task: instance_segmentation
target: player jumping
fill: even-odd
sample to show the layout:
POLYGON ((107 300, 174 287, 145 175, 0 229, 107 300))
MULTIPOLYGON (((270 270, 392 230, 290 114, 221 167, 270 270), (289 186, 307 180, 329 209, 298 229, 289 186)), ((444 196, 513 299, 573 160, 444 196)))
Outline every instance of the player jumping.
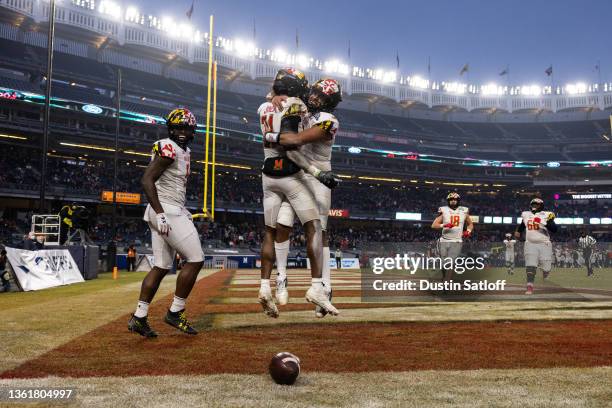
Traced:
MULTIPOLYGON (((299 147, 299 151, 291 150, 287 151, 288 156, 307 170, 306 178, 315 197, 321 222, 323 245, 322 277, 326 292, 331 301, 332 296, 329 241, 327 230, 327 224, 331 202, 331 188, 337 184, 331 171, 331 162, 332 148, 335 136, 339 128, 339 122, 332 112, 342 100, 342 94, 340 85, 335 79, 327 78, 314 82, 304 100, 309 110, 303 121, 303 131, 298 133, 268 134, 268 138, 277 142, 289 149, 299 147), (300 163, 299 153, 303 154, 308 161, 304 164, 300 163), (323 175, 327 183, 320 182, 323 175)), ((289 237, 294 221, 294 212, 288 203, 283 203, 279 212, 277 222, 277 231, 275 244, 277 264, 277 290, 276 294, 279 304, 286 304, 288 300, 286 269, 287 256, 289 249, 289 237)), ((317 306, 314 314, 320 318, 328 313, 322 308, 317 306)))
POLYGON ((552 267, 552 245, 550 237, 550 232, 555 233, 557 229, 555 222, 555 214, 549 211, 543 211, 543 200, 539 198, 533 198, 530 203, 530 211, 524 211, 521 215, 522 220, 515 232, 515 238, 520 239, 522 231, 526 231, 524 251, 527 279, 527 289, 525 294, 529 295, 533 294, 535 277, 538 265, 542 268, 544 278, 548 277, 552 267))
POLYGON ((165 317, 165 322, 187 334, 198 334, 197 330, 192 327, 185 315, 185 306, 186 300, 195 283, 204 259, 199 237, 190 213, 185 209, 185 200, 187 180, 190 173, 190 150, 187 146, 194 136, 196 128, 196 119, 188 109, 180 108, 172 111, 168 116, 166 122, 169 137, 155 142, 150 163, 146 169, 142 179, 142 186, 149 203, 145 211, 144 218, 151 230, 154 265, 143 281, 136 310, 128 324, 128 329, 145 337, 157 337, 157 333, 150 328, 147 319, 149 305, 158 289, 161 282, 172 266, 175 258, 176 250, 186 262, 177 278, 175 295, 172 303, 165 317))
MULTIPOLYGON (((438 212, 439 214, 433 222, 431 227, 434 229, 441 229, 442 232, 438 242, 440 259, 449 258, 454 259, 458 257, 461 252, 463 239, 471 236, 474 226, 469 214, 469 210, 467 207, 459 206, 460 196, 457 192, 452 192, 447 195, 447 206, 439 207, 438 212), (466 229, 464 230, 464 224, 466 229)), ((443 282, 452 279, 452 270, 443 269, 443 282)))
POLYGON ((515 259, 515 248, 516 240, 512 238, 512 234, 507 233, 503 242, 505 249, 505 262, 508 275, 514 275, 515 259))
MULTIPOLYGON (((306 299, 334 315, 339 313, 329 300, 321 278, 322 260, 321 223, 314 195, 303 171, 293 160, 300 160, 296 155, 289 156, 285 149, 267 135, 277 135, 281 132, 298 132, 307 113, 306 105, 301 100, 307 89, 307 82, 304 74, 294 69, 279 70, 274 82, 273 89, 275 94, 288 96, 281 112, 276 111, 273 105, 265 102, 259 109, 264 137, 264 150, 265 158, 262 170, 262 180, 264 195, 264 212, 266 229, 262 251, 261 286, 259 294, 259 300, 266 314, 275 318, 279 314, 272 295, 269 281, 275 257, 274 244, 278 215, 281 205, 285 202, 292 207, 303 225, 307 240, 307 251, 311 266, 312 284, 306 294, 306 299)), ((317 174, 321 180, 326 174, 319 171, 317 174)))

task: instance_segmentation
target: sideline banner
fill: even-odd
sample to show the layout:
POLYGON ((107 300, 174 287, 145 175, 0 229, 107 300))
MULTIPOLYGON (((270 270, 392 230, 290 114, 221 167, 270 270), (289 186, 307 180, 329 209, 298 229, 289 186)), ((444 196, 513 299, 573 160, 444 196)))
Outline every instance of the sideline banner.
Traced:
POLYGON ((25 291, 30 291, 71 284, 85 281, 80 272, 76 263, 68 250, 45 250, 31 251, 7 247, 6 248, 8 260, 12 268, 21 288, 25 291))

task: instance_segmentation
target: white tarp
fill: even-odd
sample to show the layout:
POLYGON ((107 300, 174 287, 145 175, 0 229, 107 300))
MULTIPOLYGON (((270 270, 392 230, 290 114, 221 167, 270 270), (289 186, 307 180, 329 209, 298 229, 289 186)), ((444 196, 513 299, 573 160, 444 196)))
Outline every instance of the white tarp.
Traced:
POLYGON ((85 282, 73 258, 68 250, 45 250, 31 251, 7 247, 6 248, 8 260, 22 289, 26 291, 38 290, 52 287, 71 284, 81 282, 85 282))
POLYGON ((154 265, 154 256, 152 255, 144 255, 140 260, 137 266, 136 267, 136 271, 150 271, 154 265))

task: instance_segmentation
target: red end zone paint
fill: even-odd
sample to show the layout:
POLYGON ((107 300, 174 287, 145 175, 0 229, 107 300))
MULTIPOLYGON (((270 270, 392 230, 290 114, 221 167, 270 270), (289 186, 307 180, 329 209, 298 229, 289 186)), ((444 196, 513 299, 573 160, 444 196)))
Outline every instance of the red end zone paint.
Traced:
MULTIPOLYGON (((118 376, 235 373, 265 373, 271 355, 281 350, 291 350, 302 358, 302 368, 306 371, 346 372, 514 368, 581 367, 612 365, 612 320, 477 322, 434 323, 430 322, 392 323, 283 324, 283 314, 274 326, 216 330, 207 329, 206 321, 214 318, 214 313, 249 311, 261 314, 259 304, 239 305, 210 304, 215 298, 232 296, 226 289, 233 275, 232 271, 220 271, 197 282, 188 302, 188 315, 203 329, 198 336, 187 336, 164 324, 162 318, 171 300, 171 295, 153 304, 150 313, 150 322, 160 335, 158 339, 148 340, 127 331, 127 315, 98 328, 16 368, 2 373, 1 378, 118 376)), ((313 308, 307 304, 293 306, 313 308)))

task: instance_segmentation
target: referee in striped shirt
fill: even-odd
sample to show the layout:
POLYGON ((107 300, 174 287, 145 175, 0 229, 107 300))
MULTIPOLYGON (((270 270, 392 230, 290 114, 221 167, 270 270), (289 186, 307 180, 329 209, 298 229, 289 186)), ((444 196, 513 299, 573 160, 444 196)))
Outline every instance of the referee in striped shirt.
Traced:
POLYGON ((581 233, 581 237, 578 238, 578 245, 580 249, 582 249, 583 258, 584 258, 587 269, 587 276, 593 276, 593 269, 591 259, 593 248, 597 241, 592 236, 588 235, 586 229, 583 229, 581 233))

